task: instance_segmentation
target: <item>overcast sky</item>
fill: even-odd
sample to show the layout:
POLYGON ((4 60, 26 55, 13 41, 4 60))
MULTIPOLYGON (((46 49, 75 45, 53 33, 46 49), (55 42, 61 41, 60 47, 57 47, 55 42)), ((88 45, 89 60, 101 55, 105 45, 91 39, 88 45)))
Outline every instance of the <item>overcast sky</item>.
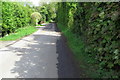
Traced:
MULTIPOLYGON (((38 6, 40 2, 47 2, 45 3, 52 2, 57 2, 58 1, 59 2, 61 0, 9 0, 12 1, 23 2, 21 1, 25 2, 23 1, 27 2, 25 1, 31 2, 36 6, 38 6)), ((6 1, 7 1, 8 0, 6 0, 6 1)))
MULTIPOLYGON (((43 1, 41 0, 9 0, 11 1, 20 2, 24 2, 28 1, 26 2, 31 2, 36 6, 40 5, 39 4, 39 2, 43 1)), ((6 1, 7 1, 8 0, 6 0, 6 1)))
POLYGON ((28 0, 31 2, 36 6, 38 6, 40 1, 41 0, 28 0))
MULTIPOLYGON (((61 2, 61 0, 4 0, 7 1, 20 1, 18 2, 26 1, 31 2, 36 6, 40 5, 39 4, 39 2, 48 2, 46 3, 51 2, 61 2)), ((120 0, 62 0, 65 1, 70 1, 71 3, 71 1, 84 2, 94 2, 105 1, 110 2, 108 1, 113 2, 118 2, 120 0)))

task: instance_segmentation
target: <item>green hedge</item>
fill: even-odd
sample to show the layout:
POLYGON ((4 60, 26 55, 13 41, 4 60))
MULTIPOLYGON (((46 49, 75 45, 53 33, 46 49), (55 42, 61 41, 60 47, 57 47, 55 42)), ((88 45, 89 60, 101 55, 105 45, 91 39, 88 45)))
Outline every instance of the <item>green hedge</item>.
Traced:
POLYGON ((28 5, 25 6, 25 4, 21 2, 22 3, 12 2, 2 2, 2 17, 3 21, 2 26, 2 36, 3 36, 7 34, 11 33, 15 31, 15 29, 23 27, 30 23, 30 16, 32 11, 28 5))
POLYGON ((72 32, 78 36, 79 36, 83 37, 85 45, 86 45, 85 50, 87 54, 92 56, 93 57, 98 61, 99 65, 101 68, 105 68, 109 69, 118 70, 119 67, 120 69, 120 21, 120 9, 119 5, 120 3, 106 2, 102 3, 100 2, 90 3, 85 2, 79 3, 74 3, 64 2, 62 3, 58 3, 57 16, 56 21, 61 24, 68 28, 72 32))

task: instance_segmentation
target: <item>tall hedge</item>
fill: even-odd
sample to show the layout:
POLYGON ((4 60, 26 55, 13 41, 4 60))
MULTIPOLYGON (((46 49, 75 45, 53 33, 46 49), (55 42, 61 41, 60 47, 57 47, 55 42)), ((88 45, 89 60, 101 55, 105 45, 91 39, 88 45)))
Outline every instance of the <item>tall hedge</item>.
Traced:
POLYGON ((69 28, 72 32, 78 36, 82 36, 84 39, 85 45, 86 45, 85 49, 86 53, 91 55, 96 59, 98 60, 100 67, 105 68, 116 69, 120 68, 120 21, 120 6, 119 8, 120 3, 106 2, 102 3, 102 2, 89 3, 85 2, 79 3, 74 3, 64 2, 62 3, 58 3, 57 16, 56 20, 57 22, 65 27, 69 28))
POLYGON ((2 26, 2 36, 3 36, 10 33, 14 32, 17 28, 23 27, 30 23, 30 16, 32 11, 28 5, 24 6, 26 5, 24 3, 10 2, 2 2, 2 17, 3 21, 2 26))

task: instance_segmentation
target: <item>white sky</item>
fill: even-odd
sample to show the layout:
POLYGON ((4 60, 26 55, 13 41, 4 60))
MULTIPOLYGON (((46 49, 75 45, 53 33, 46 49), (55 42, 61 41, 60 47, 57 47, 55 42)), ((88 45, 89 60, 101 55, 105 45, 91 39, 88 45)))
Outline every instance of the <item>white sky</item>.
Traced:
MULTIPOLYGON (((53 2, 61 2, 61 0, 2 0, 5 1, 16 1, 20 2, 25 1, 31 2, 36 6, 40 5, 39 4, 39 2, 48 2, 46 3, 53 2)), ((64 0, 62 1, 66 1, 70 2, 68 1, 72 2, 70 1, 74 2, 76 1, 79 2, 107 2, 105 1, 110 2, 118 2, 120 0, 64 0)))
MULTIPOLYGON (((43 1, 41 0, 9 0, 12 1, 23 2, 27 2, 25 1, 30 2, 31 2, 36 6, 40 5, 39 4, 39 2, 43 1)), ((6 0, 6 1, 7 1, 8 0, 6 0)))
MULTIPOLYGON (((47 2, 48 3, 48 2, 57 2, 58 1, 59 2, 60 0, 8 0, 8 1, 17 1, 17 2, 24 2, 25 1, 25 2, 28 1, 28 2, 32 2, 35 6, 38 6, 39 5, 39 2, 47 2)), ((7 0, 6 0, 7 1, 7 0)))
POLYGON ((31 2, 36 6, 38 6, 40 1, 42 0, 28 0, 31 2))

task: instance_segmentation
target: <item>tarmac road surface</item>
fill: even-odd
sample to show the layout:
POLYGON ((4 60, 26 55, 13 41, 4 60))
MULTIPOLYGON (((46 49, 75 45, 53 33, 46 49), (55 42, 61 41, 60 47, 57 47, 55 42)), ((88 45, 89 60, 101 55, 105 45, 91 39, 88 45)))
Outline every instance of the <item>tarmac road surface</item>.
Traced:
POLYGON ((0 51, 0 78, 78 78, 79 76, 78 71, 74 63, 74 61, 71 57, 71 53, 69 49, 65 43, 65 41, 61 35, 59 31, 56 30, 55 23, 49 23, 51 24, 46 24, 46 26, 37 26, 38 29, 39 30, 34 33, 28 36, 21 39, 15 43, 9 46, 1 48, 0 51))

